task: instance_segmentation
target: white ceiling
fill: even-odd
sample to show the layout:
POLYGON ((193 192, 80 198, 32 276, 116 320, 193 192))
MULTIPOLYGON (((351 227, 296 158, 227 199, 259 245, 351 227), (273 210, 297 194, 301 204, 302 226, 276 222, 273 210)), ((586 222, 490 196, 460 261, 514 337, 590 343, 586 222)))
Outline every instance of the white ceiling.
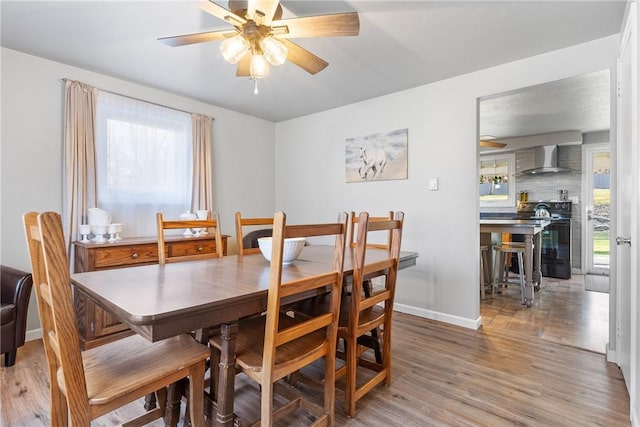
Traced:
POLYGON ((498 139, 507 139, 517 137, 575 130, 583 133, 607 130, 610 128, 610 74, 609 69, 595 72, 521 89, 503 94, 498 94, 481 99, 479 109, 479 134, 482 140, 489 136, 498 139))
MULTIPOLYGON (((235 66, 225 63, 218 50, 218 42, 171 48, 155 40, 159 37, 230 28, 229 25, 201 10, 197 1, 1 1, 1 44, 5 47, 175 93, 233 110, 277 122, 349 104, 603 37, 619 32, 626 1, 398 1, 283 1, 283 18, 351 11, 358 11, 360 20, 360 35, 355 37, 301 39, 293 40, 331 64, 323 71, 313 76, 289 63, 272 68, 271 76, 259 82, 260 94, 253 95, 253 83, 247 78, 235 78, 235 66)), ((550 90, 543 88, 527 95, 516 93, 486 101, 480 133, 504 137, 552 131, 557 127, 571 128, 600 127, 605 124, 583 118, 596 116, 604 95, 600 91, 591 99, 587 93, 588 83, 598 78, 585 77, 577 81, 584 93, 579 94, 567 86, 565 98, 556 96, 554 102, 521 102, 526 99, 559 94, 561 85, 550 90), (526 121, 513 117, 516 104, 521 106, 526 121), (582 107, 588 107, 590 114, 582 114, 582 107)), ((227 1, 216 0, 221 5, 227 7, 227 1)))

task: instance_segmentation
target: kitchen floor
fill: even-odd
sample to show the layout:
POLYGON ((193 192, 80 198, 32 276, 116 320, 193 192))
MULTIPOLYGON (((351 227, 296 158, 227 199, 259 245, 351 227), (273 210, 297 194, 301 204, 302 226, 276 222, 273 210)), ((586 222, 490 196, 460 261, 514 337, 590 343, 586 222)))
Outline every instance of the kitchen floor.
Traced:
MULTIPOLYGON (((585 291, 583 275, 573 275, 571 279, 543 278, 540 291, 536 292, 533 306, 531 308, 521 305, 520 289, 517 283, 502 289, 502 294, 487 295, 481 302, 480 309, 484 328, 497 330, 518 335, 537 337, 544 340, 604 354, 608 343, 609 321, 609 293, 585 291)), ((511 278, 515 280, 516 276, 512 273, 511 278)))

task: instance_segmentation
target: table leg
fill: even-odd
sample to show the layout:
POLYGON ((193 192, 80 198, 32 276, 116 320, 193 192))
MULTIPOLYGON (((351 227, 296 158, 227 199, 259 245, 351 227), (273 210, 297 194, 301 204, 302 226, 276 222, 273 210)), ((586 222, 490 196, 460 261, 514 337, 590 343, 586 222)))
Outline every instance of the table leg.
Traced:
POLYGON ((144 406, 145 410, 149 411, 156 408, 157 406, 156 394, 155 393, 151 393, 145 396, 145 402, 144 406))
POLYGON ((233 426, 234 422, 234 415, 233 411, 235 378, 235 346, 238 329, 238 323, 230 323, 222 324, 220 329, 221 339, 221 349, 220 360, 218 369, 217 404, 215 423, 216 426, 233 426))
POLYGON ((525 234, 525 260, 526 264, 525 271, 525 303, 527 307, 531 306, 533 302, 534 293, 533 284, 533 268, 535 264, 533 261, 533 236, 530 234, 525 234))
POLYGON ((534 290, 539 292, 542 278, 541 263, 542 236, 542 232, 540 232, 535 235, 534 259, 535 265, 533 281, 535 282, 534 290))

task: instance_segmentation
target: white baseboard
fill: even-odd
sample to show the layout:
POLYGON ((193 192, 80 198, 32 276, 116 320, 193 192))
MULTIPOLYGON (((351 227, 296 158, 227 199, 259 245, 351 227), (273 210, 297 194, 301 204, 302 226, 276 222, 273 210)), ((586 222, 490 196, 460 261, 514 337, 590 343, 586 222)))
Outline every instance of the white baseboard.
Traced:
POLYGON ((400 312, 434 320, 440 321, 458 326, 476 330, 481 326, 482 322, 481 317, 474 319, 470 319, 425 309, 407 305, 395 303, 394 306, 394 310, 400 312))
POLYGON ((43 338, 42 337, 42 328, 37 328, 39 329, 27 330, 25 336, 25 341, 31 341, 39 339, 43 338))
POLYGON ((617 364, 618 362, 618 356, 616 350, 610 348, 610 343, 606 343, 606 361, 609 362, 617 364))
POLYGON ((634 427, 639 427, 640 425, 640 418, 637 411, 637 408, 633 407, 631 409, 631 417, 630 415, 631 421, 631 425, 634 427))

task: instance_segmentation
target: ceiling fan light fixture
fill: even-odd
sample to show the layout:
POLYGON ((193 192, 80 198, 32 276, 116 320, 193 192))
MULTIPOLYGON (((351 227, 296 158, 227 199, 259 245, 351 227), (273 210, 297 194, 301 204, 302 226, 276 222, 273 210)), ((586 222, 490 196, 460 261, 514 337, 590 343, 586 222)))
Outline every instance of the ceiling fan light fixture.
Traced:
POLYGON ((228 63, 235 64, 244 56, 249 49, 250 45, 248 41, 242 35, 238 34, 238 35, 225 39, 220 45, 220 51, 223 57, 228 63))
POLYGON ((270 71, 269 68, 269 64, 263 54, 255 53, 251 56, 250 69, 250 74, 251 78, 255 80, 264 78, 268 76, 270 71))
POLYGON ((286 61, 288 53, 287 47, 280 41, 276 39, 272 36, 265 36, 260 41, 260 46, 263 53, 266 59, 270 64, 274 66, 278 66, 282 64, 286 61))

